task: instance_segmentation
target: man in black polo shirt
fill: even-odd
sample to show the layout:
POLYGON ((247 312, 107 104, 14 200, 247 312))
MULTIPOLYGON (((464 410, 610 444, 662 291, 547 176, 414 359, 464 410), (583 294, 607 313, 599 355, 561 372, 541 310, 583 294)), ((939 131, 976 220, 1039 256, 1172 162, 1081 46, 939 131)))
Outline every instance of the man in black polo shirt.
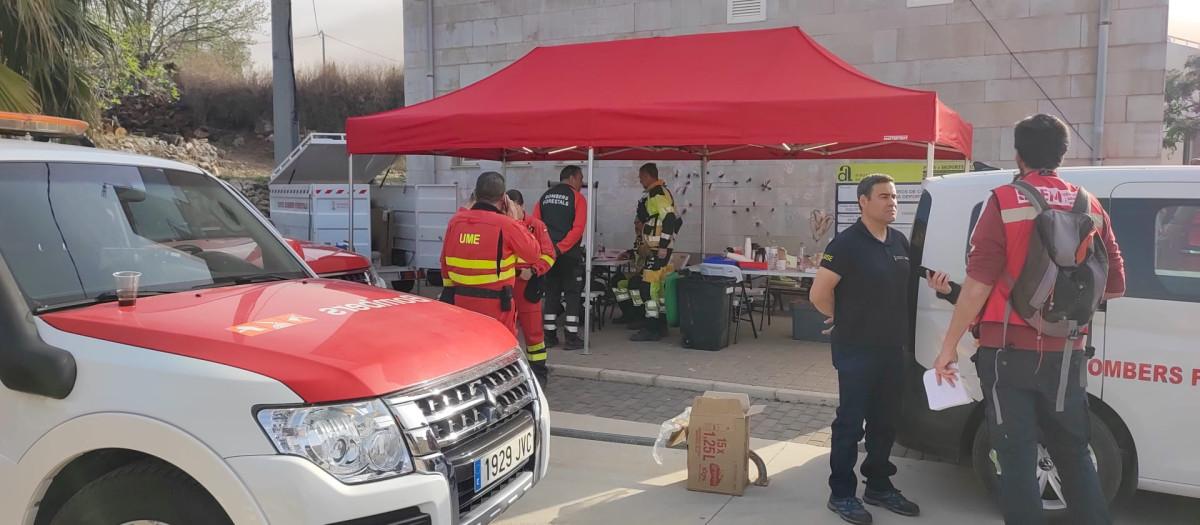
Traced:
POLYGON ((895 423, 900 414, 902 393, 903 347, 908 342, 908 242, 903 234, 889 226, 897 217, 897 192, 892 177, 878 174, 866 177, 859 184, 857 193, 862 215, 859 221, 835 237, 826 248, 821 265, 810 291, 810 299, 818 310, 833 317, 832 358, 839 380, 839 407, 832 427, 831 474, 829 480, 831 496, 827 506, 845 520, 857 524, 870 524, 872 519, 857 497, 857 481, 854 471, 858 456, 857 444, 865 435, 867 455, 860 472, 866 480, 864 501, 906 516, 919 515, 919 507, 902 496, 889 480, 897 468, 888 460, 895 438, 895 423))

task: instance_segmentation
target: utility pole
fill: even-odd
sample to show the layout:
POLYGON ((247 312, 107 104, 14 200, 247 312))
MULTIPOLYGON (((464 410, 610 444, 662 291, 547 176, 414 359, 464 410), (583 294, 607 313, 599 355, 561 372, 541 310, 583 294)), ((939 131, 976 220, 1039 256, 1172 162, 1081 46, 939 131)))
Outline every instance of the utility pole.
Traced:
POLYGON ((291 0, 271 0, 272 37, 273 93, 273 132, 275 165, 279 166, 298 144, 298 126, 295 103, 295 82, 292 47, 292 25, 291 0))
POLYGON ((1196 137, 1196 133, 1188 132, 1184 134, 1182 149, 1182 164, 1186 165, 1190 164, 1194 154, 1194 145, 1196 137))

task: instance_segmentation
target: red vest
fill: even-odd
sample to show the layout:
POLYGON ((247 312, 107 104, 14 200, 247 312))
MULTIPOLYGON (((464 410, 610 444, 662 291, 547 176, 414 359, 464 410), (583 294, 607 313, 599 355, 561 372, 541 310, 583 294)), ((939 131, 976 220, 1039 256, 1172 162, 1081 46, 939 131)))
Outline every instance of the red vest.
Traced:
POLYGON ((443 244, 442 256, 443 280, 447 286, 466 286, 494 290, 498 290, 514 284, 517 256, 513 248, 532 247, 534 242, 528 230, 519 222, 506 215, 488 210, 463 210, 455 214, 449 222, 443 244))
MULTIPOLYGON (((1006 272, 1013 282, 1018 278, 1025 262, 1036 213, 1032 205, 1013 186, 1002 186, 994 190, 1006 231, 1006 272)), ((1078 188, 1056 176, 1046 176, 1034 171, 1022 179, 1040 190, 1050 206, 1056 209, 1070 209, 1074 204, 1078 188)), ((980 317, 981 322, 1003 323, 1011 289, 1008 279, 1001 278, 993 287, 980 317)), ((1091 201, 1091 214, 1098 228, 1103 226, 1103 208, 1093 194, 1091 201)), ((1013 311, 1009 317, 1009 326, 1030 326, 1013 311)))

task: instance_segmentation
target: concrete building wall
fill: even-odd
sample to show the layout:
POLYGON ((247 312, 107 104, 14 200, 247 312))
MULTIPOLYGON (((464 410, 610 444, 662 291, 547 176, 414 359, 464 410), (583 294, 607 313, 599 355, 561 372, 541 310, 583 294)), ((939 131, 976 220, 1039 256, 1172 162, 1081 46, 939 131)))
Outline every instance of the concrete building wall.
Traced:
POLYGON ((1200 55, 1200 42, 1197 42, 1173 38, 1167 44, 1166 70, 1180 70, 1184 68, 1188 58, 1196 55, 1200 55))
MULTIPOLYGON (((979 10, 968 0, 765 0, 766 20, 752 23, 727 24, 728 0, 408 0, 404 1, 406 92, 410 104, 430 98, 426 17, 429 1, 434 1, 433 49, 436 96, 465 87, 494 73, 538 46, 633 38, 797 26, 859 70, 888 84, 937 91, 942 99, 975 126, 974 159, 997 167, 1013 167, 1012 124, 1031 113, 1046 112, 1064 116, 1074 127, 1067 164, 1090 164, 1096 82, 1099 0, 976 0, 979 10)), ((814 241, 808 218, 815 209, 833 213, 835 172, 842 162, 723 162, 710 165, 711 177, 725 175, 724 184, 713 185, 708 211, 709 246, 739 246, 745 235, 781 243, 792 252, 823 247, 832 234, 814 241), (770 179, 770 191, 757 187, 770 179)), ((1167 0, 1113 0, 1103 156, 1107 164, 1156 164, 1161 162, 1162 104, 1166 54, 1167 0)), ((603 162, 595 172, 600 183, 597 225, 608 246, 629 245, 633 207, 639 191, 635 163, 603 162)), ((688 174, 700 171, 697 163, 660 163, 660 170, 688 213, 680 245, 686 250, 699 250, 699 192, 694 183, 684 194, 688 174)), ((532 202, 562 166, 509 167, 510 185, 522 189, 532 202)), ((466 195, 480 170, 497 166, 485 162, 479 167, 454 167, 451 158, 437 160, 436 182, 460 182, 466 195)), ((409 159, 409 180, 434 181, 430 160, 409 159)), ((586 64, 564 65, 566 72, 586 64)))

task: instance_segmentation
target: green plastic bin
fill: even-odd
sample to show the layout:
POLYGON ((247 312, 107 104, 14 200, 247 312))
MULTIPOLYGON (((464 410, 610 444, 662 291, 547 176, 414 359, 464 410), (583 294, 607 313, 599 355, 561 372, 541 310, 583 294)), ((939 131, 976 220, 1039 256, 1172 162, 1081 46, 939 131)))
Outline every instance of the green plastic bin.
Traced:
POLYGON ((669 327, 679 327, 679 315, 677 295, 677 284, 676 282, 679 278, 679 272, 673 272, 666 277, 665 284, 665 306, 667 323, 669 327))

